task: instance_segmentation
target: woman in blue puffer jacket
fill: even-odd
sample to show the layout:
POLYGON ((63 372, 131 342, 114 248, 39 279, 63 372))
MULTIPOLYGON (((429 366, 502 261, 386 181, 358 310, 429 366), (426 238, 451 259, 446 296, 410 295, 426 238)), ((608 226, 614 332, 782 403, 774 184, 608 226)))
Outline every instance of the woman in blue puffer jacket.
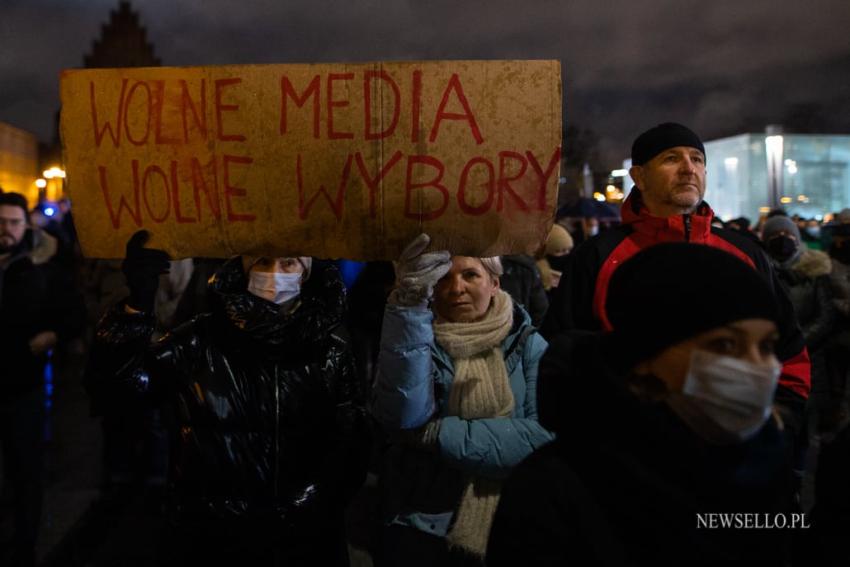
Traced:
POLYGON ((500 264, 498 258, 451 257, 447 251, 423 253, 431 240, 423 233, 408 246, 397 263, 397 287, 391 295, 385 311, 378 374, 373 395, 373 412, 392 440, 382 476, 385 527, 382 534, 381 565, 481 565, 503 478, 528 455, 554 438, 538 423, 535 390, 538 363, 547 344, 531 325, 529 315, 499 287, 500 264))

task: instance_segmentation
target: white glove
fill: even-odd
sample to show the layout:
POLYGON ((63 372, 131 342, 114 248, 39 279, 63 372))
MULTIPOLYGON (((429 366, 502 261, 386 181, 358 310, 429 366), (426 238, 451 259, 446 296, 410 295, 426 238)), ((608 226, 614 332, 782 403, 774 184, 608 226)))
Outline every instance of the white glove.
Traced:
POLYGON ((395 264, 396 278, 396 288, 391 295, 389 301, 394 304, 405 306, 425 306, 433 294, 433 289, 436 284, 451 268, 451 254, 447 251, 442 251, 423 253, 430 243, 430 237, 423 232, 413 240, 404 250, 395 264))

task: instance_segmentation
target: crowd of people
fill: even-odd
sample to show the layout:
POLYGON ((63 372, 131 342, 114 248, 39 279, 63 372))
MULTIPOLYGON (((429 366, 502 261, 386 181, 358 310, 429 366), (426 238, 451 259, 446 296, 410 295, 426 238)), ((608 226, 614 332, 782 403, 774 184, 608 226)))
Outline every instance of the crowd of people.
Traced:
POLYGON ((378 487, 367 547, 375 565, 846 565, 850 555, 842 538, 850 529, 850 209, 820 227, 776 210, 752 228, 745 218, 723 223, 714 216, 705 194, 705 148, 697 135, 681 124, 663 123, 634 140, 630 175, 636 184, 621 208, 622 222, 573 235, 558 218, 539 256, 468 257, 432 249, 427 233, 412 240, 395 262, 369 263, 348 291, 334 262, 306 257, 171 260, 164 252, 146 246, 150 234, 140 230, 128 241, 123 262, 81 258, 67 202, 60 222, 47 220, 15 193, 0 193, 0 346, 4 369, 0 389, 0 438, 5 481, 14 495, 14 540, 2 550, 3 565, 33 565, 41 509, 45 367, 51 357, 60 375, 81 377, 103 431, 104 490, 147 490, 171 528, 157 550, 158 564, 349 565, 346 510, 370 473, 378 487))

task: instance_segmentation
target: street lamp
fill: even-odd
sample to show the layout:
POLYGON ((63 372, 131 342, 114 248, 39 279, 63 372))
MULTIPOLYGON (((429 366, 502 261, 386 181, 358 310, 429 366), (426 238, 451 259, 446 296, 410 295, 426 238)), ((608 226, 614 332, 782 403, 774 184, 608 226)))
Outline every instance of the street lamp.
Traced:
POLYGON ((65 171, 57 166, 54 166, 44 171, 43 172, 43 177, 47 179, 58 178, 64 179, 66 176, 65 171))
POLYGON ((38 190, 37 200, 39 203, 44 201, 46 197, 45 194, 45 189, 47 185, 47 181, 43 178, 40 178, 35 181, 35 185, 38 190))
POLYGON ((47 184, 51 187, 40 194, 39 200, 42 201, 46 198, 52 201, 56 201, 64 195, 64 180, 66 177, 66 172, 61 168, 57 166, 53 166, 43 171, 43 177, 48 180, 47 184))

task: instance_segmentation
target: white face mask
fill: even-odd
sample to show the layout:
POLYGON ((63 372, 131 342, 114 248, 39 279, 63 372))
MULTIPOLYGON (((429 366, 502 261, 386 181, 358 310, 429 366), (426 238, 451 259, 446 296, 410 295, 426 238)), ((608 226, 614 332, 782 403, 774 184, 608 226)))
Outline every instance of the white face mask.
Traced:
POLYGON ((302 274, 298 273, 278 273, 251 271, 249 275, 248 291, 256 296, 275 303, 279 305, 298 296, 300 292, 302 274))
POLYGON ((762 366, 732 357, 696 350, 692 354, 689 368, 681 394, 672 394, 667 401, 672 409, 699 434, 710 440, 717 437, 712 431, 706 431, 704 417, 718 428, 721 435, 730 441, 743 441, 752 437, 760 430, 771 414, 773 399, 781 370, 781 366, 762 366))

